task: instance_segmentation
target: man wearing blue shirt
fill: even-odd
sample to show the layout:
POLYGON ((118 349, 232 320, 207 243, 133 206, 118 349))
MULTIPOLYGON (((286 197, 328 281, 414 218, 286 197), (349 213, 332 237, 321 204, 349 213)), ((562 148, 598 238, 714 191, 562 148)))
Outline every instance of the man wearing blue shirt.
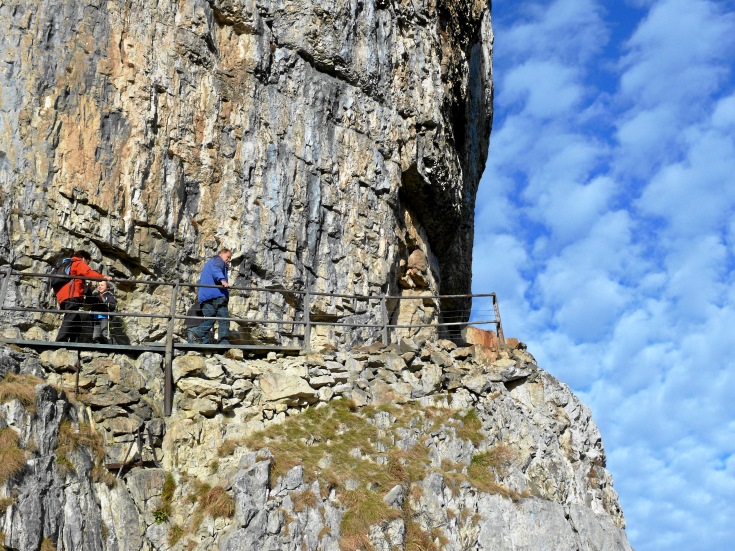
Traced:
MULTIPOLYGON (((201 304, 203 317, 210 317, 229 318, 228 305, 229 296, 228 265, 232 256, 231 250, 223 248, 219 253, 207 262, 203 268, 197 284, 203 285, 214 285, 218 287, 198 287, 198 299, 201 304)), ((192 343, 196 342, 205 344, 209 344, 209 333, 215 322, 214 319, 203 320, 200 325, 188 331, 188 342, 192 343)), ((229 320, 218 320, 218 344, 229 344, 228 338, 229 334, 229 320)))

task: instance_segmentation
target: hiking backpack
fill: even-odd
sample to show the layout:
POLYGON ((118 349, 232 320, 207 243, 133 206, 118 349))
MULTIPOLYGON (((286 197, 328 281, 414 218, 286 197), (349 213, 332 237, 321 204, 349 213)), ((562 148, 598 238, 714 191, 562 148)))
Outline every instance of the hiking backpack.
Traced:
POLYGON ((49 284, 55 293, 59 292, 63 286, 67 284, 70 280, 70 279, 64 276, 70 276, 70 270, 73 262, 73 258, 62 258, 55 266, 50 273, 49 284))

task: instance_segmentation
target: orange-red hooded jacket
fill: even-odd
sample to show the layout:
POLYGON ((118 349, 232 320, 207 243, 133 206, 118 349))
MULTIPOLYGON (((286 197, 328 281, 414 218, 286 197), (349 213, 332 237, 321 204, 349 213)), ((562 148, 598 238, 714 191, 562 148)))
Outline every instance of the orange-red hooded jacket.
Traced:
MULTIPOLYGON (((84 281, 80 279, 72 279, 56 293, 56 297, 59 304, 67 299, 82 297, 84 293, 84 281)), ((103 278, 104 275, 93 270, 89 266, 82 258, 72 257, 72 262, 69 275, 74 276, 79 276, 93 278, 103 278)))

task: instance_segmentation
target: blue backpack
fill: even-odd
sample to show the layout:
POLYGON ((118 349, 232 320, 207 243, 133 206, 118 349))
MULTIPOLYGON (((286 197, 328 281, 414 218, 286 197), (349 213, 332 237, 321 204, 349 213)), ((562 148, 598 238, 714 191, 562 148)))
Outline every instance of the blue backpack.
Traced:
POLYGON ((58 293, 64 285, 65 285, 71 280, 65 276, 70 276, 70 270, 73 263, 73 258, 62 258, 54 267, 50 274, 49 283, 54 292, 58 293))

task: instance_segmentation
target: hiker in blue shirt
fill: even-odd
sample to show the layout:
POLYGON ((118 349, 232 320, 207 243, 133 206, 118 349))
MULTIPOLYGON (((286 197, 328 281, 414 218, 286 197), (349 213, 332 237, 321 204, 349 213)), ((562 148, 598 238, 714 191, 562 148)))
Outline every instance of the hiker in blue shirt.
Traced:
MULTIPOLYGON (((201 304, 203 317, 229 318, 228 305, 229 296, 228 265, 232 256, 231 250, 223 248, 219 253, 207 262, 202 270, 198 283, 202 285, 216 285, 220 287, 198 287, 198 299, 201 304)), ((209 333, 216 320, 203 320, 199 326, 189 330, 187 334, 189 343, 196 343, 209 344, 209 333)), ((229 334, 229 321, 221 319, 218 323, 218 344, 229 344, 228 338, 229 334)))

